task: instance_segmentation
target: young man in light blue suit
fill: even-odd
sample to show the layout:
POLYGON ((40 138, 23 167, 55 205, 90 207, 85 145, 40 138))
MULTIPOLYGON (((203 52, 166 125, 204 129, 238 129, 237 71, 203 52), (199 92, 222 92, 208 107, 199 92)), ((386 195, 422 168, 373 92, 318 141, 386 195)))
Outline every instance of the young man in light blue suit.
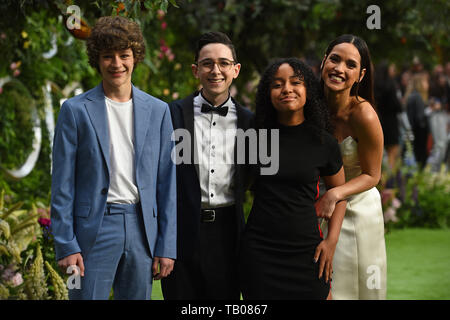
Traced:
POLYGON ((170 112, 167 104, 141 91, 132 85, 131 78, 134 67, 144 58, 145 48, 141 31, 137 24, 123 17, 103 17, 98 20, 87 43, 90 64, 100 72, 103 80, 98 86, 65 102, 60 111, 54 139, 52 185, 51 213, 56 255, 60 267, 65 271, 70 266, 81 273, 80 286, 69 289, 69 299, 108 299, 112 287, 115 299, 150 299, 153 279, 158 280, 169 275, 173 268, 176 251, 176 183, 175 166, 170 157, 173 144, 171 140, 172 128, 170 112))

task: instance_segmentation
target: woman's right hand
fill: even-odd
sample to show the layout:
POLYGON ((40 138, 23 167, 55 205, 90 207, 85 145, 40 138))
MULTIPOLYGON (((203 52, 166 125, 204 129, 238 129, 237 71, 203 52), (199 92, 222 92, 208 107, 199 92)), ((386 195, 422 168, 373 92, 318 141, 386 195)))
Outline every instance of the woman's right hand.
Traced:
POLYGON ((335 208, 336 204, 339 200, 336 194, 335 189, 335 188, 329 190, 321 197, 315 202, 316 213, 318 217, 328 220, 331 218, 335 208))

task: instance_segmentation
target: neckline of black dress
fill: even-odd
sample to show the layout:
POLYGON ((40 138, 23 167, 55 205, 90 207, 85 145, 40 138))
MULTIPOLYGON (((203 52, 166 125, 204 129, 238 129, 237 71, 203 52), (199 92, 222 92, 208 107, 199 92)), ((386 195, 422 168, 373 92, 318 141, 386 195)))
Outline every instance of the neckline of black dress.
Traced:
POLYGON ((290 126, 284 125, 280 123, 277 124, 277 128, 281 130, 279 131, 286 132, 296 132, 302 128, 303 128, 306 123, 306 120, 301 123, 297 125, 294 125, 290 126))

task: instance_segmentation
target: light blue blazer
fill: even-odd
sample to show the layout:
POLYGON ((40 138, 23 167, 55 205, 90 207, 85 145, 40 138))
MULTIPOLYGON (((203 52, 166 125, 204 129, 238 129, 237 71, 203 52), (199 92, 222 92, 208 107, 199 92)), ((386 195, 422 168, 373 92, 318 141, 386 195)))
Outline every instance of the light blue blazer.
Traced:
MULTIPOLYGON (((102 84, 65 102, 60 109, 54 137, 51 200, 51 219, 57 260, 80 251, 85 257, 94 244, 104 215, 110 179, 109 133, 105 100, 102 84)), ((134 110, 134 128, 136 181, 141 203, 146 234, 152 257, 161 257, 176 258, 176 177, 175 166, 171 159, 171 151, 174 144, 171 137, 173 130, 169 108, 165 102, 155 98, 132 86, 132 91, 134 110)))

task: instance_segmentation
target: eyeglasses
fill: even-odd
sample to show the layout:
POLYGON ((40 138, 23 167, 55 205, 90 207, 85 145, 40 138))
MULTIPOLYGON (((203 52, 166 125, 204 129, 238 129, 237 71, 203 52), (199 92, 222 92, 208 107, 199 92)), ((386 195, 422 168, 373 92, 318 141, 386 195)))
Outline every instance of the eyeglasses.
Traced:
POLYGON ((224 72, 229 71, 236 62, 223 58, 216 61, 215 61, 211 59, 205 59, 201 61, 200 60, 197 64, 203 71, 207 72, 211 72, 214 68, 214 67, 217 63, 217 65, 220 71, 224 72))

